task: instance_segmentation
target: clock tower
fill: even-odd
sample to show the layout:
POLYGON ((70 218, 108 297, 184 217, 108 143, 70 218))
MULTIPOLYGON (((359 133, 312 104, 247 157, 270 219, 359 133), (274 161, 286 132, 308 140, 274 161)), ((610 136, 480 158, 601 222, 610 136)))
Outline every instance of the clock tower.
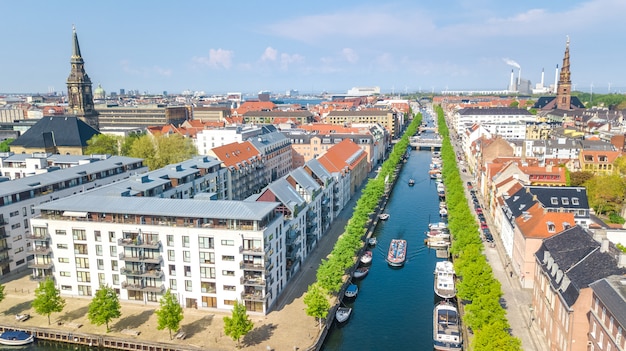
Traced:
POLYGON ((92 88, 92 83, 84 68, 84 62, 81 54, 78 40, 75 28, 73 28, 73 50, 70 62, 71 68, 70 74, 67 80, 68 96, 68 107, 69 113, 75 115, 93 128, 98 130, 98 115, 94 108, 92 88))

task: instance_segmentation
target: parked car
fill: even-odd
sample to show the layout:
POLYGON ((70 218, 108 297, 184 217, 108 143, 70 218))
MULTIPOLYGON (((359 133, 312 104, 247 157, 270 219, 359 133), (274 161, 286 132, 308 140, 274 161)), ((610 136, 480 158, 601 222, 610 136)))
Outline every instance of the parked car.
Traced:
POLYGON ((484 222, 482 222, 480 226, 481 226, 481 229, 488 229, 488 225, 484 222))
POLYGON ((468 189, 473 189, 473 186, 471 182, 469 181, 465 184, 467 184, 468 189))
POLYGON ((479 207, 475 209, 477 214, 483 214, 482 208, 480 207, 479 207))

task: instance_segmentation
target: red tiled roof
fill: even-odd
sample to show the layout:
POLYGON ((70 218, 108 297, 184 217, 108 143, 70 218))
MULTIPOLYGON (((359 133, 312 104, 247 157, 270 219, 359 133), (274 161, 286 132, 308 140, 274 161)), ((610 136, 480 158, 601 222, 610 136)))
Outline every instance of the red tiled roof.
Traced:
POLYGON ((567 212, 544 212, 544 210, 538 202, 533 207, 529 208, 527 212, 516 218, 515 221, 523 236, 527 238, 547 238, 559 233, 568 228, 563 225, 566 223, 570 226, 575 226, 574 214, 567 212), (553 230, 549 230, 551 226, 553 226, 553 230))
POLYGON ((212 148, 212 151, 219 160, 227 167, 233 166, 235 169, 239 169, 241 166, 250 165, 252 161, 260 157, 260 152, 255 148, 251 142, 247 141, 240 143, 236 142, 212 148))

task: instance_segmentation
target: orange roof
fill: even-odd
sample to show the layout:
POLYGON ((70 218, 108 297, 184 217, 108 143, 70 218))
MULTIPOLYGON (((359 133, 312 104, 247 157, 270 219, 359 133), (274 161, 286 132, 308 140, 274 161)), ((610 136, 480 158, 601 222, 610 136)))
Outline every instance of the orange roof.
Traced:
POLYGON ((323 166, 330 172, 341 172, 347 167, 351 170, 364 159, 367 155, 359 146, 349 139, 343 139, 340 143, 336 144, 327 150, 326 153, 317 158, 323 166))
POLYGON ((343 133, 347 134, 354 133, 369 133, 369 130, 367 128, 347 127, 340 125, 331 124, 325 123, 314 123, 300 126, 299 128, 306 131, 317 132, 321 134, 338 133, 343 133))
POLYGON ((247 165, 251 165, 253 161, 260 159, 261 156, 259 151, 255 148, 251 142, 246 141, 241 143, 236 142, 221 146, 215 147, 212 150, 216 157, 227 167, 233 167, 236 169, 247 165))
POLYGON ((235 114, 242 115, 250 111, 270 111, 275 109, 275 104, 270 101, 247 101, 242 104, 239 108, 235 109, 235 114))
POLYGON ((568 228, 564 225, 574 226, 575 224, 574 214, 566 212, 545 212, 540 203, 536 203, 535 205, 528 209, 528 211, 516 218, 515 221, 520 231, 525 238, 548 238, 563 231, 568 228))

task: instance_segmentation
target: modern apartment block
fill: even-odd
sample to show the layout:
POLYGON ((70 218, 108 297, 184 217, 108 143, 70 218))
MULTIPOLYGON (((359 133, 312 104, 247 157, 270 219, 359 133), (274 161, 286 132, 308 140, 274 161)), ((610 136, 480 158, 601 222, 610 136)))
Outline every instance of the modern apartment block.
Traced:
POLYGON ((243 301, 249 311, 266 313, 285 285, 286 280, 282 215, 276 212, 277 203, 244 201, 154 198, 131 196, 116 196, 87 193, 40 205, 41 215, 32 220, 35 248, 44 254, 38 256, 39 264, 48 264, 46 271, 53 275, 63 295, 78 296, 92 296, 100 286, 106 284, 119 292, 120 299, 156 303, 168 288, 176 293, 183 307, 228 309, 237 300, 243 301))
POLYGON ((325 118, 325 122, 328 123, 341 125, 348 124, 373 124, 377 123, 383 126, 390 134, 394 139, 399 137, 401 132, 401 127, 404 123, 406 118, 403 112, 388 110, 362 110, 360 111, 331 111, 325 118))
POLYGON ((66 155, 47 153, 42 153, 16 154, 12 152, 0 152, 0 175, 11 180, 18 179, 33 175, 46 173, 83 164, 91 163, 99 159, 105 159, 111 156, 106 155, 66 155))
POLYGON ((0 275, 5 275, 12 271, 30 268, 36 270, 43 267, 36 264, 32 259, 36 251, 30 240, 33 234, 31 230, 29 220, 38 214, 37 205, 82 192, 127 178, 134 174, 144 172, 148 169, 142 165, 142 159, 117 156, 99 160, 94 159, 89 163, 47 173, 0 183, 0 275))

